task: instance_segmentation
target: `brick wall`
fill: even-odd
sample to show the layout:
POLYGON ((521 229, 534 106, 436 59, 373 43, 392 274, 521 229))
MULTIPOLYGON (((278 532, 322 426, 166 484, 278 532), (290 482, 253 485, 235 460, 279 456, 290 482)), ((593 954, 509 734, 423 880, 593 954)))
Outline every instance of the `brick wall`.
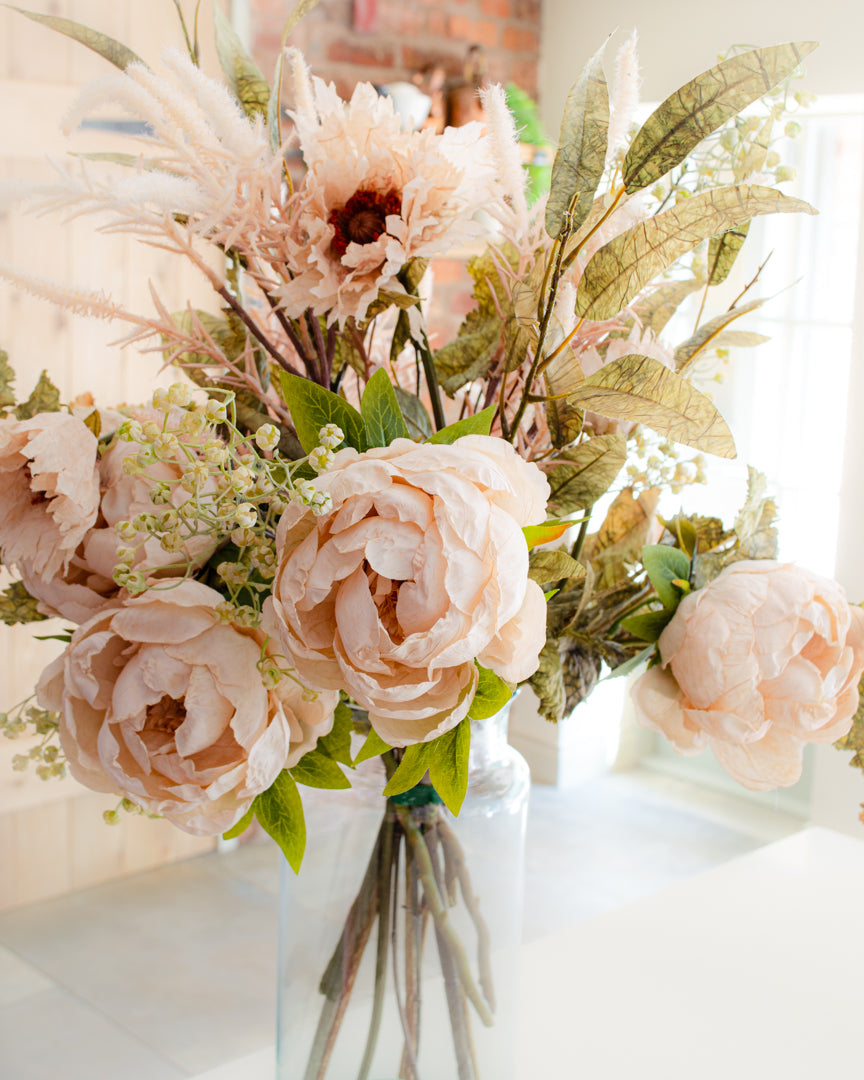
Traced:
MULTIPOLYGON (((441 65, 452 80, 460 78, 468 46, 475 43, 484 47, 491 81, 514 82, 533 96, 537 95, 541 0, 322 0, 295 30, 291 41, 303 50, 315 74, 335 82, 341 93, 348 93, 357 81, 387 82, 406 78, 428 65, 441 65)), ((253 50, 266 75, 274 70, 283 24, 293 0, 250 0, 253 50)))

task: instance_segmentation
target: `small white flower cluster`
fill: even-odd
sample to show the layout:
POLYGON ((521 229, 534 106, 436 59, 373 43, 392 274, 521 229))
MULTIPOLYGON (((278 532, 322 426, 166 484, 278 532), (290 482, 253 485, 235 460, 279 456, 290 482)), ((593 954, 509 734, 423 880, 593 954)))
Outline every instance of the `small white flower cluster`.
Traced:
POLYGON ((665 488, 678 495, 687 485, 707 482, 704 456, 699 454, 692 458, 681 460, 679 456, 681 447, 671 440, 659 440, 640 426, 635 429, 630 440, 630 460, 626 469, 628 486, 635 491, 642 491, 652 488, 665 488))
POLYGON ((44 780, 65 777, 67 770, 64 755, 58 743, 59 718, 56 714, 29 704, 30 698, 7 712, 0 713, 0 731, 6 738, 13 739, 25 735, 41 736, 41 741, 30 748, 26 754, 15 754, 12 759, 12 768, 16 771, 25 771, 30 764, 38 762, 35 770, 38 777, 44 780))

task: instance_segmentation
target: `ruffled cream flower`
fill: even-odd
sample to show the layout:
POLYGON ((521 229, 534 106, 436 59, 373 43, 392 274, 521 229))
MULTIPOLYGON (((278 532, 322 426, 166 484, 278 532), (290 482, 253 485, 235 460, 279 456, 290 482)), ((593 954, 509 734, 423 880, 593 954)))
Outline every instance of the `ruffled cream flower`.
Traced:
POLYGON ((297 317, 309 308, 341 324, 349 317, 361 318, 381 288, 405 293, 395 276, 410 259, 427 257, 468 241, 483 231, 475 215, 497 197, 494 165, 487 140, 479 123, 448 129, 440 136, 431 131, 405 132, 389 98, 380 97, 370 84, 358 84, 349 102, 342 102, 333 87, 315 78, 310 85, 300 54, 293 54, 297 103, 294 115, 307 172, 302 188, 287 205, 283 259, 295 275, 278 290, 287 314, 297 317))
POLYGON ((49 412, 21 421, 12 418, 0 419, 0 559, 6 565, 20 569, 26 564, 31 577, 48 581, 67 568, 77 547, 96 520, 99 506, 99 484, 97 468, 97 440, 82 421, 64 412, 49 412))
POLYGON ((332 497, 332 512, 316 518, 309 509, 292 502, 281 519, 277 535, 279 565, 271 599, 265 604, 265 626, 280 641, 301 676, 309 685, 331 690, 342 688, 368 712, 376 732, 391 745, 402 746, 435 738, 455 726, 467 714, 478 680, 476 660, 513 684, 534 673, 545 638, 545 601, 539 586, 527 579, 528 551, 521 527, 543 521, 549 486, 538 468, 522 460, 508 443, 488 436, 466 436, 451 445, 415 444, 404 438, 362 454, 347 448, 336 454, 333 465, 315 482, 332 497))
POLYGON ((650 669, 633 685, 632 694, 638 722, 667 736, 680 753, 695 754, 708 745, 721 765, 741 784, 756 791, 792 785, 801 776, 803 747, 807 742, 834 742, 848 731, 858 704, 858 684, 864 665, 864 610, 849 606, 839 585, 793 565, 762 560, 735 562, 704 588, 685 597, 658 641, 663 666, 650 669))
POLYGON ((338 694, 322 693, 308 702, 300 685, 286 676, 269 692, 263 684, 258 665, 266 638, 263 632, 220 623, 214 610, 223 598, 215 591, 191 579, 166 590, 151 590, 100 613, 75 631, 66 652, 43 672, 36 694, 43 707, 61 712, 60 738, 73 776, 92 790, 119 793, 194 835, 216 835, 231 827, 247 810, 255 796, 267 789, 282 769, 293 764, 330 729, 338 694))

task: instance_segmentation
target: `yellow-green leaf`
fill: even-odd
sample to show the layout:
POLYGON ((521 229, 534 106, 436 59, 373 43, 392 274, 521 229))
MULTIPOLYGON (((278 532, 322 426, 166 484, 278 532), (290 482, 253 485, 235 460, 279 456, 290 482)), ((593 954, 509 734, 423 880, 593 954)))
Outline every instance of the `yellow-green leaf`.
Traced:
POLYGON ((25 403, 19 404, 15 410, 16 419, 22 420, 31 418, 39 413, 54 412, 59 411, 61 407, 59 390, 53 384, 45 371, 43 369, 34 389, 25 403))
POLYGON ((0 622, 10 625, 42 621, 48 618, 38 610, 38 600, 31 596, 22 582, 18 581, 10 585, 0 593, 0 622))
POLYGON ((259 113, 267 122, 270 99, 270 88, 261 70, 245 49, 239 37, 218 3, 214 3, 214 23, 217 54, 225 77, 232 91, 248 116, 252 117, 259 113))
POLYGON ((12 385, 15 380, 15 373, 8 361, 8 353, 0 348, 0 410, 14 406, 16 401, 14 390, 12 385))
POLYGON ((626 457, 626 440, 620 433, 593 437, 565 451, 551 462, 547 474, 550 487, 550 503, 559 513, 568 514, 592 506, 610 487, 625 463, 626 457))
POLYGON ((749 221, 739 226, 711 239, 709 243, 707 283, 712 286, 720 284, 726 279, 746 239, 750 225, 749 221))
POLYGON ((583 407, 604 416, 641 423, 658 433, 693 448, 728 458, 735 457, 734 441, 728 427, 712 402, 686 380, 651 357, 631 354, 608 363, 585 381, 574 396, 574 401, 583 407))
POLYGON ((68 19, 30 11, 8 4, 3 5, 86 46, 122 70, 133 63, 145 63, 138 55, 123 44, 100 32, 68 19))
POLYGON ((693 79, 665 100, 646 121, 633 140, 624 162, 623 179, 627 192, 632 193, 653 183, 682 161, 701 140, 743 109, 782 82, 816 46, 817 42, 797 42, 748 51, 725 60, 693 79))
POLYGON ((278 844, 295 873, 299 873, 306 842, 306 828, 301 798, 296 783, 287 770, 281 770, 270 788, 256 797, 253 803, 254 813, 263 828, 278 844))
MULTIPOLYGON (((675 349, 674 356, 677 371, 682 372, 690 365, 697 355, 713 344, 715 348, 722 343, 720 339, 726 327, 742 316, 761 307, 764 301, 757 299, 728 311, 702 325, 690 338, 675 349)), ((751 343, 758 344, 758 340, 751 343)), ((761 338, 761 335, 753 335, 761 338)))
POLYGON ((590 211, 593 197, 604 170, 607 145, 609 118, 608 91, 602 65, 602 47, 588 62, 567 98, 562 119, 558 147, 552 168, 551 185, 545 212, 545 230, 554 240, 560 233, 564 216, 575 195, 572 223, 574 230, 584 221, 590 211))
POLYGON ((573 524, 571 520, 559 521, 552 520, 536 526, 526 526, 522 528, 529 551, 540 545, 552 542, 560 538, 573 524))
POLYGON ((683 301, 695 291, 704 286, 704 282, 695 277, 684 280, 664 283, 639 300, 634 306, 634 310, 638 316, 643 328, 650 329, 656 336, 660 335, 683 301))
POLYGON ((816 214, 815 210, 804 201, 784 196, 772 188, 756 185, 739 185, 712 189, 688 199, 617 236, 597 252, 588 263, 578 285, 575 309, 577 316, 596 321, 610 318, 617 314, 672 263, 704 240, 729 230, 756 216, 779 212, 816 214))

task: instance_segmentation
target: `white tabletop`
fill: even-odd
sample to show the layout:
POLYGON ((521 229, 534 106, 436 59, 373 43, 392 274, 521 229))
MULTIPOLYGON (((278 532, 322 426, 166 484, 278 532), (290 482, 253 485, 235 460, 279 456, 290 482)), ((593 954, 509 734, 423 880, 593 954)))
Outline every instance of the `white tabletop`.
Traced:
MULTIPOLYGON (((860 1035, 864 1010, 864 842, 823 829, 811 828, 625 907, 524 947, 522 958, 522 998, 518 1076, 524 1080, 860 1080, 864 1070, 860 1035)), ((272 1080, 274 1072, 272 1048, 199 1076, 196 1080, 272 1080)))

